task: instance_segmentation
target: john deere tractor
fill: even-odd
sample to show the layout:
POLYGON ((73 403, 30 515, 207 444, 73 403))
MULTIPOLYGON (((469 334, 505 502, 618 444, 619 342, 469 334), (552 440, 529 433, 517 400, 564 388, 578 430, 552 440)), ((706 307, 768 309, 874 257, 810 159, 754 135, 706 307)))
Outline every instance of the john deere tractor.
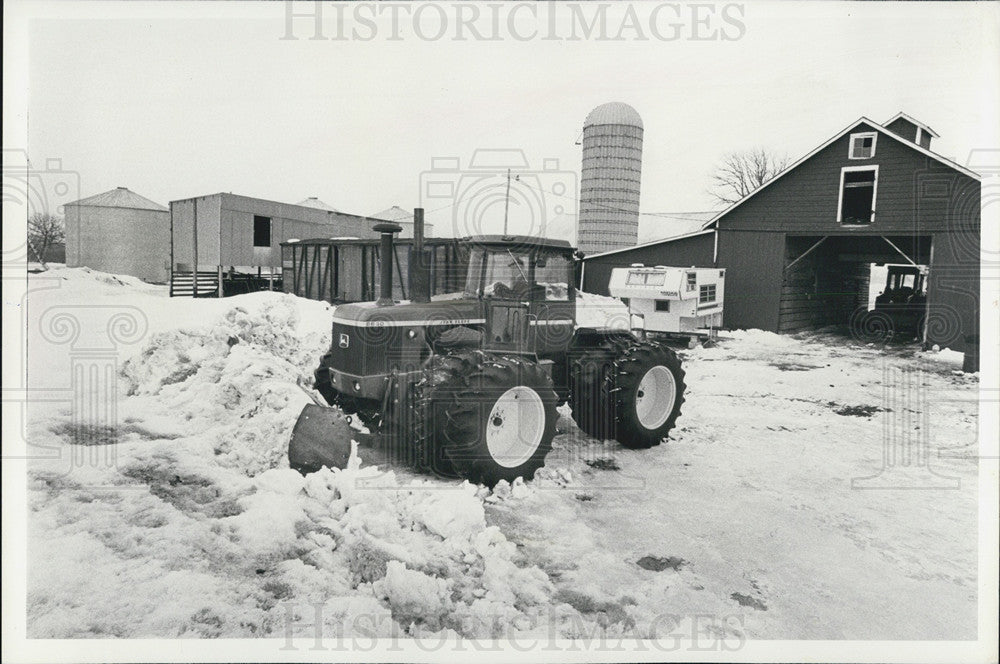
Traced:
MULTIPOLYGON (((568 402, 579 428, 595 438, 616 440, 628 448, 648 448, 661 442, 679 417, 685 386, 680 360, 670 348, 639 339, 627 330, 577 326, 573 247, 566 241, 520 236, 483 236, 467 238, 469 259, 464 291, 452 295, 429 297, 426 254, 422 248, 422 210, 417 210, 410 279, 411 301, 397 302, 392 299, 392 237, 401 227, 385 222, 374 227, 381 235, 381 294, 377 301, 339 305, 334 311, 331 346, 315 372, 315 388, 331 406, 361 420, 394 455, 421 470, 460 477, 491 486, 500 480, 530 479, 543 464, 556 431, 557 406, 568 402)), ((340 418, 337 409, 305 408, 289 446, 290 465, 306 473, 322 466, 342 465, 350 449, 331 431, 327 416, 340 418)))

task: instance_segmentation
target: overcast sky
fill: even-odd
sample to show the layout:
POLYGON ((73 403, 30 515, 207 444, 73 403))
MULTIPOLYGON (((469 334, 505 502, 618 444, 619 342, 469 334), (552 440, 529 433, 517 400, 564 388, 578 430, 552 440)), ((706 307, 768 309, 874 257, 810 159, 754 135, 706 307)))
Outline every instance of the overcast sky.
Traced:
MULTIPOLYGON (((653 24, 672 41, 654 37, 648 23, 659 2, 633 6, 641 28, 624 30, 622 42, 583 36, 572 10, 546 3, 517 9, 511 29, 507 6, 496 11, 499 40, 456 39, 459 23, 454 5, 413 20, 407 7, 393 24, 391 13, 324 12, 321 40, 315 40, 313 19, 294 19, 288 41, 284 3, 155 6, 65 3, 67 15, 96 17, 37 20, 30 28, 28 151, 36 168, 52 157, 79 174, 80 197, 123 186, 159 202, 224 191, 289 202, 315 195, 346 213, 369 214, 395 204, 408 209, 421 203, 421 178, 436 157, 458 157, 465 168, 475 149, 520 148, 534 169, 558 159, 558 168, 531 181, 565 194, 545 201, 549 234, 569 232, 580 165, 579 138, 585 116, 597 104, 618 100, 635 106, 645 123, 641 208, 645 212, 710 210, 708 187, 713 166, 725 152, 760 145, 796 159, 862 115, 882 123, 901 110, 929 124, 941 135, 933 149, 964 164, 970 148, 998 148, 999 23, 996 3, 822 3, 738 4, 700 10, 684 4, 661 9, 653 24), (445 35, 432 41, 439 24, 445 35)), ((448 234, 453 208, 424 198, 440 234, 448 234)), ((615 36, 628 17, 620 5, 606 13, 607 36, 615 36)), ((525 230, 525 207, 518 198, 511 211, 513 230, 525 230)), ((484 4, 477 31, 489 37, 494 21, 484 4)), ((498 223, 501 199, 491 199, 487 225, 498 223)), ((591 3, 576 10, 591 21, 601 6, 591 3)), ((644 216, 643 224, 667 222, 644 216)))

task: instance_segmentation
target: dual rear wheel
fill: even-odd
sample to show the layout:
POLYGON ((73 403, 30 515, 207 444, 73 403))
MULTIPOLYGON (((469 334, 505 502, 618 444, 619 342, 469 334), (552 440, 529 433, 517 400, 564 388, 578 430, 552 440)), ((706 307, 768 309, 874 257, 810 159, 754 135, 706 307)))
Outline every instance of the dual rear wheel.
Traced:
POLYGON ((550 378, 538 364, 518 357, 488 354, 481 351, 431 358, 425 377, 417 386, 418 447, 427 463, 425 469, 441 474, 454 474, 492 487, 501 480, 512 481, 518 477, 530 480, 544 463, 545 455, 550 451, 558 417, 556 410, 557 398, 550 378))

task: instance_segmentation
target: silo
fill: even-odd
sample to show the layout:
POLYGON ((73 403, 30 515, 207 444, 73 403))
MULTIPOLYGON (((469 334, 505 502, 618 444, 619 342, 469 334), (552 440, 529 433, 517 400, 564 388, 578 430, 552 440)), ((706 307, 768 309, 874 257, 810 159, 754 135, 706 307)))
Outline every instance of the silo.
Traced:
POLYGON ((599 106, 589 113, 584 124, 582 142, 581 196, 578 227, 578 246, 584 253, 590 254, 633 246, 637 243, 643 131, 643 123, 637 111, 626 103, 612 102, 599 106))

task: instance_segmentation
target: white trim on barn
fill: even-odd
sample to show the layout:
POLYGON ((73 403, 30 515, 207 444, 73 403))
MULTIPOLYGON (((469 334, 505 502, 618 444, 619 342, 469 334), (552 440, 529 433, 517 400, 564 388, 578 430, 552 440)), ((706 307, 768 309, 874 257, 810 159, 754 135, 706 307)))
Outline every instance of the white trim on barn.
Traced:
POLYGON ((878 132, 872 132, 864 132, 852 133, 850 137, 848 156, 848 160, 862 160, 874 158, 876 153, 878 132), (857 156, 857 142, 867 138, 872 138, 872 143, 870 147, 870 152, 861 156, 857 156))
POLYGON ((843 226, 849 226, 864 227, 869 226, 875 223, 878 179, 878 165, 866 165, 864 166, 858 166, 842 167, 841 170, 838 201, 837 222, 843 226), (862 224, 844 224, 842 217, 842 210, 844 191, 845 174, 848 172, 863 172, 866 171, 874 171, 872 198, 870 218, 868 223, 862 224))

